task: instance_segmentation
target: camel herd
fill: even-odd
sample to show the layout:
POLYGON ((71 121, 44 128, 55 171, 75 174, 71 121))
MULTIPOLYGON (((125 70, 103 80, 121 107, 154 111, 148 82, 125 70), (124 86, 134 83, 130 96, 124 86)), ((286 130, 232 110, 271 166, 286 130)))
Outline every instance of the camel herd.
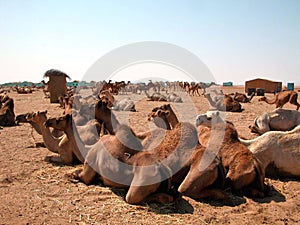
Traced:
POLYGON ((241 93, 224 94, 221 90, 213 89, 199 85, 189 85, 182 83, 191 95, 198 93, 198 89, 203 89, 203 94, 211 107, 207 113, 196 116, 194 124, 187 122, 180 122, 176 112, 172 106, 172 102, 182 103, 181 97, 173 92, 168 98, 160 95, 156 90, 151 96, 145 91, 147 98, 152 101, 164 101, 169 103, 154 108, 149 112, 148 121, 152 121, 157 127, 153 130, 140 133, 135 133, 130 126, 119 122, 114 110, 136 111, 134 101, 127 97, 122 100, 115 100, 114 96, 127 85, 122 82, 115 85, 109 82, 104 90, 99 91, 100 86, 96 88, 98 95, 84 97, 77 94, 68 95, 60 97, 60 107, 64 109, 62 115, 54 118, 49 118, 46 111, 31 112, 14 116, 14 101, 5 94, 0 94, 0 126, 10 126, 20 123, 28 123, 42 136, 45 147, 58 156, 47 157, 48 161, 70 165, 77 163, 83 163, 83 169, 74 171, 73 178, 88 185, 96 179, 100 179, 106 186, 127 189, 125 201, 131 204, 138 204, 144 202, 170 203, 182 196, 186 196, 197 199, 208 198, 225 200, 229 198, 229 191, 234 194, 240 194, 255 198, 262 198, 269 195, 270 188, 265 182, 265 176, 300 177, 300 116, 297 92, 285 91, 278 93, 272 101, 265 98, 260 99, 270 104, 276 104, 276 109, 258 116, 254 121, 254 125, 249 127, 250 131, 259 134, 257 138, 250 140, 246 140, 240 137, 234 124, 224 119, 223 111, 239 112, 243 111, 241 103, 250 103, 254 95, 248 97, 241 93), (288 102, 297 106, 297 110, 286 110, 281 107, 288 102))

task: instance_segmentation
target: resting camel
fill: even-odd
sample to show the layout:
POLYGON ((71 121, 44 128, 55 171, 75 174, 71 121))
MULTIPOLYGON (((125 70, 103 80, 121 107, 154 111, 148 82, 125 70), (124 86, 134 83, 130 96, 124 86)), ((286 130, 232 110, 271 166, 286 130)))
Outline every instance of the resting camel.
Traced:
POLYGON ((80 135, 80 126, 74 126, 74 122, 71 114, 67 114, 61 117, 46 119, 45 124, 46 128, 51 127, 58 130, 66 132, 62 140, 59 144, 60 157, 64 163, 69 164, 73 163, 73 155, 75 155, 78 160, 83 163, 85 158, 87 154, 86 148, 84 146, 87 144, 91 145, 96 143, 99 139, 99 133, 101 129, 100 125, 97 121, 93 121, 83 127, 84 132, 81 132, 86 135, 80 135), (86 143, 82 140, 87 137, 93 138, 93 141, 86 143), (65 145, 66 143, 73 148, 65 147, 60 146, 65 145))
POLYGON ((167 93, 166 100, 169 102, 174 102, 181 103, 183 102, 181 97, 176 94, 173 92, 168 94, 167 93))
POLYGON ((167 101, 167 98, 163 95, 157 92, 154 93, 150 96, 146 90, 145 93, 149 101, 167 101))
MULTIPOLYGON (((76 152, 76 142, 72 142, 68 136, 64 134, 64 135, 57 137, 53 136, 48 126, 44 125, 47 121, 47 111, 40 112, 28 114, 27 119, 31 124, 35 124, 38 126, 43 138, 44 143, 48 150, 55 153, 58 153, 60 158, 49 157, 49 160, 55 162, 62 163, 70 165, 77 159, 83 163, 84 159, 82 155, 81 156, 77 150, 76 152)), ((82 135, 82 139, 89 144, 94 144, 99 138, 99 134, 101 127, 99 123, 95 121, 91 121, 90 123, 85 126, 77 126, 77 128, 82 135), (98 132, 94 132, 95 129, 98 132)))
POLYGON ((11 98, 7 97, 3 97, 3 98, 1 101, 2 105, 0 109, 0 126, 13 126, 15 125, 15 121, 14 104, 14 100, 11 98))
POLYGON ((294 130, 288 131, 271 131, 267 132, 256 138, 252 140, 246 140, 240 139, 241 143, 248 147, 251 151, 262 163, 263 169, 268 176, 283 177, 295 177, 299 178, 300 176, 300 124, 293 129, 294 130))
POLYGON ((239 141, 237 131, 232 123, 228 122, 216 122, 214 117, 210 119, 207 114, 203 114, 201 120, 202 121, 197 127, 200 144, 206 147, 210 151, 215 152, 220 159, 226 172, 226 184, 235 191, 242 191, 247 195, 254 197, 264 197, 265 191, 264 179, 265 175, 264 171, 260 162, 252 153, 248 148, 239 141))
POLYGON ((111 106, 111 109, 121 111, 129 111, 136 112, 135 105, 134 101, 129 98, 130 97, 123 98, 119 100, 115 100, 115 99, 111 93, 109 91, 105 90, 106 91, 102 91, 100 95, 100 99, 108 101, 109 105, 110 108, 111 106))
POLYGON ((297 106, 296 110, 298 110, 300 106, 300 105, 297 101, 298 95, 298 93, 294 91, 283 91, 276 94, 274 99, 271 100, 265 97, 265 96, 259 99, 259 101, 264 101, 269 104, 275 104, 276 106, 276 108, 282 108, 288 101, 291 105, 292 104, 297 106))
MULTIPOLYGON (((209 151, 205 151, 204 147, 198 144, 195 150, 194 150, 185 167, 188 167, 188 172, 184 179, 179 186, 178 191, 182 194, 196 199, 209 197, 215 199, 227 199, 228 197, 226 193, 222 189, 224 185, 225 179, 225 173, 223 168, 221 162, 215 154, 209 151)), ((169 104, 152 109, 151 117, 155 124, 159 127, 170 130, 172 121, 174 127, 179 123, 177 117, 172 109, 169 104), (172 112, 171 114, 174 114, 175 120, 170 120, 170 111, 172 112), (170 110, 168 110, 165 108, 169 108, 170 110)))
POLYGON ((300 112, 299 112, 295 110, 288 110, 280 108, 277 108, 271 112, 267 113, 265 113, 255 118, 253 127, 252 125, 248 127, 252 130, 250 131, 254 133, 262 134, 271 130, 286 131, 293 129, 296 126, 300 124, 300 112))
POLYGON ((255 92, 253 92, 250 96, 250 98, 248 98, 245 94, 237 92, 234 93, 230 94, 229 94, 234 100, 239 102, 242 103, 250 103, 252 99, 255 95, 255 92))
POLYGON ((237 101, 233 100, 233 98, 227 95, 219 96, 215 99, 212 99, 210 93, 203 94, 207 99, 209 102, 210 106, 216 109, 221 111, 238 112, 242 112, 243 110, 241 104, 237 101))

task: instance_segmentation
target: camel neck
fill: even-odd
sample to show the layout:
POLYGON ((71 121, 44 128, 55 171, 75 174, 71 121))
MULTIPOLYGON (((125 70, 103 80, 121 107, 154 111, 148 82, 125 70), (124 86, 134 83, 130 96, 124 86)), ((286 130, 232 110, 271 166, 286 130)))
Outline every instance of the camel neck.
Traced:
POLYGON ((52 151, 50 152, 58 153, 58 146, 61 139, 62 138, 57 138, 53 136, 49 128, 44 125, 44 123, 46 120, 40 123, 36 123, 36 124, 40 129, 43 139, 44 143, 48 150, 52 151))

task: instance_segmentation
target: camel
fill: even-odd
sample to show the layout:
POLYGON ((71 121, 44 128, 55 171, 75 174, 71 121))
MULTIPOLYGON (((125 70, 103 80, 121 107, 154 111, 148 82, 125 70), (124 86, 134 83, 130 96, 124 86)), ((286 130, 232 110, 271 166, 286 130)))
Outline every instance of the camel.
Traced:
POLYGON ((13 126, 15 125, 15 121, 14 104, 14 100, 11 98, 4 96, 1 101, 2 105, 0 109, 0 126, 13 126))
POLYGON ((261 161, 263 166, 263 170, 266 171, 266 175, 276 177, 295 177, 299 178, 300 176, 300 124, 293 129, 294 130, 288 131, 271 131, 267 132, 256 138, 251 140, 244 140, 240 138, 241 143, 248 147, 253 154, 261 161))
MULTIPOLYGON (((204 147, 198 144, 195 150, 194 150, 185 167, 189 167, 188 172, 184 179, 181 183, 178 189, 179 193, 189 197, 196 198, 196 199, 209 197, 215 199, 226 199, 228 198, 227 194, 220 189, 224 186, 225 177, 225 173, 220 161, 217 156, 213 153, 206 151, 204 147), (203 163, 207 167, 203 168, 203 163), (210 164, 206 165, 207 162, 211 162, 210 164)), ((165 109, 171 106, 168 104, 160 107, 154 108, 152 114, 151 112, 151 117, 156 125, 164 129, 171 130, 171 121, 169 118, 170 110, 174 115, 177 123, 173 121, 173 128, 179 123, 177 118, 171 107, 169 111, 165 109)))
POLYGON ((227 121, 223 122, 216 122, 215 117, 205 119, 206 115, 202 115, 202 121, 197 127, 199 143, 205 147, 210 151, 215 152, 220 159, 226 172, 226 184, 235 191, 241 191, 246 193, 244 194, 254 197, 264 197, 267 190, 264 183, 265 174, 263 169, 261 163, 246 146, 241 143, 238 138, 238 134, 233 124, 227 121))
POLYGON ((233 98, 227 95, 219 96, 215 99, 212 99, 210 93, 203 94, 207 99, 209 102, 210 106, 217 109, 217 110, 224 111, 237 112, 241 112, 243 111, 242 107, 240 103, 232 99, 233 98))
POLYGON ((149 101, 167 101, 167 98, 163 95, 157 92, 154 93, 150 96, 146 90, 145 89, 145 93, 149 101))
POLYGON ((182 103, 183 102, 181 97, 176 94, 173 92, 168 94, 167 95, 166 100, 169 102, 173 102, 182 103))
POLYGON ((115 100, 115 99, 111 93, 109 91, 105 90, 106 91, 102 91, 99 97, 103 100, 108 101, 109 105, 110 108, 111 106, 111 109, 121 111, 129 111, 136 112, 135 105, 134 101, 129 98, 130 97, 123 98, 119 100, 115 100))
POLYGON ((255 96, 255 92, 253 92, 250 96, 250 98, 248 98, 245 94, 237 92, 229 94, 234 100, 239 102, 242 103, 250 103, 254 96, 255 96))
POLYGON ((265 96, 259 99, 259 101, 264 101, 269 104, 275 104, 276 106, 276 108, 282 108, 288 101, 291 105, 292 104, 297 106, 296 110, 299 110, 300 105, 297 101, 298 95, 298 93, 294 91, 283 91, 276 94, 274 99, 271 100, 265 97, 265 96))
MULTIPOLYGON (((173 109, 170 104, 165 104, 159 107, 156 107, 152 109, 152 114, 151 112, 148 116, 148 120, 150 121, 154 119, 156 117, 161 117, 163 119, 165 118, 161 116, 164 115, 165 115, 170 127, 170 129, 174 128, 179 122, 179 121, 173 109), (166 112, 164 113, 160 115, 159 115, 155 113, 159 110, 162 111, 166 112)), ((156 125, 159 127, 160 127, 157 123, 156 125)), ((164 126, 160 128, 165 128, 165 126, 164 126)))
MULTIPOLYGON (((59 150, 60 157, 63 163, 70 164, 73 162, 73 155, 75 155, 78 160, 83 163, 87 153, 86 149, 85 144, 80 136, 79 131, 79 126, 74 126, 74 122, 70 113, 60 117, 47 119, 45 122, 45 128, 52 127, 58 130, 66 132, 63 138, 59 144, 59 150), (62 147, 62 145, 66 145, 66 142, 68 146, 72 146, 72 148, 66 147, 62 147)), ((83 129, 85 134, 89 136, 95 137, 96 141, 95 139, 87 144, 94 144, 98 141, 99 137, 99 133, 98 133, 101 128, 100 124, 96 121, 92 121, 91 126, 87 127, 86 125, 83 129)))
MULTIPOLYGON (((50 130, 49 127, 44 125, 47 121, 47 111, 38 112, 29 114, 28 113, 26 120, 31 124, 35 124, 38 128, 42 135, 44 143, 48 150, 55 153, 58 153, 60 158, 59 159, 52 157, 49 158, 50 161, 67 164, 68 165, 72 164, 76 159, 71 153, 76 150, 76 142, 72 142, 68 136, 64 134, 58 137, 55 137, 50 130)), ((91 121, 85 126, 77 126, 78 131, 82 134, 82 140, 89 144, 94 144, 99 138, 99 134, 101 127, 99 123, 95 121, 91 121), (98 132, 94 132, 95 129, 98 132)), ((78 152, 74 152, 74 154, 80 162, 84 163, 84 159, 78 152)))
POLYGON ((296 126, 300 124, 300 112, 299 112, 295 110, 288 110, 280 108, 277 108, 271 112, 265 113, 255 118, 253 126, 249 126, 251 132, 261 134, 265 133, 271 130, 276 131, 274 130, 283 131, 287 131, 291 130, 296 126))

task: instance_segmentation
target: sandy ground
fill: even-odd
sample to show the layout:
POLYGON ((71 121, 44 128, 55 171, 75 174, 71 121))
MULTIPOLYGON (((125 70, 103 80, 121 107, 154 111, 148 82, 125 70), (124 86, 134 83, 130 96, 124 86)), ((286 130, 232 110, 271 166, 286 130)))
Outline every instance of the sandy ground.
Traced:
MULTIPOLYGON (((155 204, 129 205, 124 200, 125 191, 121 189, 113 189, 104 187, 99 183, 88 186, 81 183, 70 182, 69 175, 83 165, 67 166, 45 162, 44 157, 54 155, 45 148, 35 148, 35 142, 41 142, 42 138, 27 124, 13 127, 7 127, 0 131, 0 163, 0 224, 300 224, 300 181, 288 179, 280 180, 266 178, 266 182, 274 186, 271 196, 261 199, 251 199, 244 197, 232 196, 227 202, 211 201, 198 201, 185 197, 175 203, 164 205, 155 204)), ((227 113, 227 119, 235 124, 240 134, 247 138, 253 138, 256 136, 250 133, 248 127, 257 115, 274 109, 274 105, 269 105, 263 102, 258 102, 256 96, 251 103, 243 104, 244 112, 240 113, 227 113)), ((15 101, 15 114, 48 109, 49 116, 61 115, 62 111, 57 104, 50 104, 49 99, 45 99, 42 92, 39 91, 28 95, 19 95, 14 92, 9 94, 15 101)), ((128 114, 116 113, 119 118, 125 118, 135 132, 145 131, 152 126, 147 120, 147 115, 153 107, 161 105, 163 103, 147 101, 144 96, 130 95, 131 98, 138 100, 136 104, 137 112, 128 114)), ((207 112, 208 106, 207 100, 200 96, 190 98, 184 94, 185 103, 178 103, 174 105, 181 120, 193 121, 197 113, 207 112)), ((233 87, 223 90, 227 93, 234 91, 243 91, 243 87, 233 87)), ((288 104, 283 107, 293 109, 296 107, 288 104)))

